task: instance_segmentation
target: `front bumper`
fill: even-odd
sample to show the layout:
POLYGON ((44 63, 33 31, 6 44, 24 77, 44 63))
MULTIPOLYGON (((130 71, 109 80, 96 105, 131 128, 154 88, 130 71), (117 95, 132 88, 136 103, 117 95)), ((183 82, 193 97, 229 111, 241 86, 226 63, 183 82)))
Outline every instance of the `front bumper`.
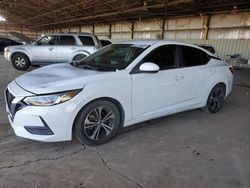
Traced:
POLYGON ((8 51, 9 52, 4 52, 4 57, 6 61, 11 61, 11 57, 12 53, 8 51))
POLYGON ((16 135, 22 137, 34 140, 42 141, 47 142, 51 142, 71 140, 72 134, 72 126, 77 112, 76 108, 76 104, 69 101, 64 103, 53 106, 40 107, 36 106, 25 106, 19 107, 18 104, 22 103, 22 99, 33 94, 23 90, 24 91, 20 92, 21 88, 14 82, 13 82, 8 86, 7 90, 12 94, 14 99, 7 100, 9 99, 5 92, 6 98, 6 110, 8 114, 9 121, 16 135), (19 94, 22 93, 22 95, 19 94))

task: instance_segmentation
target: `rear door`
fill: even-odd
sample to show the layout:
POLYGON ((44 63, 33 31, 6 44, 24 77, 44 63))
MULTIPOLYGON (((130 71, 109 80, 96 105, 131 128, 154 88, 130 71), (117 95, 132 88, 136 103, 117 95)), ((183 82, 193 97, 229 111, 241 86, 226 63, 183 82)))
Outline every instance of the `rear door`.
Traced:
POLYGON ((34 64, 39 63, 37 64, 46 63, 55 63, 56 61, 56 57, 57 45, 56 47, 57 41, 57 36, 55 35, 48 35, 33 43, 35 44, 31 45, 31 55, 32 63, 34 64))
POLYGON ((79 46, 77 44, 75 37, 72 35, 60 35, 58 40, 57 51, 57 62, 61 63, 65 63, 70 62, 73 58, 73 57, 77 52, 79 50, 79 46))
POLYGON ((177 77, 179 80, 180 84, 182 84, 182 89, 187 92, 180 93, 181 97, 185 98, 188 93, 189 96, 187 101, 183 101, 184 105, 185 106, 189 106, 198 105, 201 101, 201 94, 202 90, 205 90, 206 86, 206 79, 209 75, 207 69, 206 64, 209 60, 209 58, 205 52, 199 49, 189 46, 182 45, 178 45, 177 47, 178 55, 178 62, 179 69, 177 77))

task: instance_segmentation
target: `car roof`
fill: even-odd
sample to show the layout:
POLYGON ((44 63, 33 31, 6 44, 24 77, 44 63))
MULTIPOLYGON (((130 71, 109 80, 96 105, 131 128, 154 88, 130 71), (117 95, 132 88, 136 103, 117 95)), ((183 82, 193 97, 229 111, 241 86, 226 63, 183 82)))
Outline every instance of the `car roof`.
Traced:
POLYGON ((58 32, 60 33, 45 34, 48 35, 70 35, 68 36, 76 35, 76 36, 80 35, 84 35, 93 36, 93 34, 89 33, 83 33, 85 32, 80 33, 76 33, 72 32, 73 33, 67 32, 68 33, 58 32))
POLYGON ((157 44, 161 45, 168 44, 184 45, 191 46, 201 49, 204 49, 202 48, 201 48, 198 46, 182 42, 180 42, 172 40, 160 40, 154 39, 156 40, 133 40, 118 42, 117 43, 129 44, 146 45, 153 45, 157 44))
POLYGON ((131 44, 140 44, 147 45, 162 44, 176 44, 185 45, 197 47, 197 46, 189 44, 182 42, 180 42, 172 40, 159 40, 155 39, 153 40, 149 40, 145 39, 147 40, 132 40, 120 42, 120 43, 131 44))
POLYGON ((118 42, 115 44, 126 44, 143 45, 150 45, 148 46, 157 45, 167 45, 165 44, 181 45, 188 46, 196 48, 206 52, 207 53, 212 56, 213 56, 215 55, 205 49, 199 46, 195 45, 182 42, 180 42, 172 40, 161 40, 153 39, 155 40, 150 40, 144 39, 146 40, 133 40, 118 42))

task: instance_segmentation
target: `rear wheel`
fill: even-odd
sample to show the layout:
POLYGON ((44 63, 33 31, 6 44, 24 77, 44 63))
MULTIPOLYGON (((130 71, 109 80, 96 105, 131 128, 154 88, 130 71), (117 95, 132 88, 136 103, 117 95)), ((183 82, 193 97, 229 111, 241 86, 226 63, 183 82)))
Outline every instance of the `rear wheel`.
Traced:
POLYGON ((103 144, 107 142, 114 136, 118 129, 120 122, 120 115, 119 110, 115 104, 109 101, 105 100, 99 100, 91 103, 86 106, 79 114, 76 120, 75 127, 75 133, 76 137, 81 143, 91 145, 98 145, 103 144))
POLYGON ((85 58, 86 57, 88 56, 83 54, 79 54, 75 56, 74 55, 73 61, 79 61, 85 58))
POLYGON ((12 59, 12 64, 14 67, 15 68, 18 70, 19 70, 23 71, 28 69, 30 65, 30 62, 27 56, 21 53, 17 53, 17 55, 16 53, 12 59))
POLYGON ((203 109, 205 111, 210 113, 214 113, 218 112, 221 108, 222 107, 223 101, 225 97, 225 86, 221 84, 217 84, 211 91, 207 100, 207 104, 206 105, 203 109))

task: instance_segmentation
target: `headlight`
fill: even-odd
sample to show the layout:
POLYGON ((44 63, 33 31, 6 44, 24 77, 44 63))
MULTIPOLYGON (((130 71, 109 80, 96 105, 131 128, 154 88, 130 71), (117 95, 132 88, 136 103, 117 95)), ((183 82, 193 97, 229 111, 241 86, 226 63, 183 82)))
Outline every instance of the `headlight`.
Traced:
POLYGON ((9 52, 9 47, 5 47, 4 50, 4 52, 9 52))
POLYGON ((68 91, 64 92, 56 93, 52 94, 44 95, 37 96, 27 97, 23 100, 27 105, 36 106, 50 106, 59 104, 67 101, 71 99, 78 94, 81 90, 82 89, 79 89, 77 90, 68 91))

